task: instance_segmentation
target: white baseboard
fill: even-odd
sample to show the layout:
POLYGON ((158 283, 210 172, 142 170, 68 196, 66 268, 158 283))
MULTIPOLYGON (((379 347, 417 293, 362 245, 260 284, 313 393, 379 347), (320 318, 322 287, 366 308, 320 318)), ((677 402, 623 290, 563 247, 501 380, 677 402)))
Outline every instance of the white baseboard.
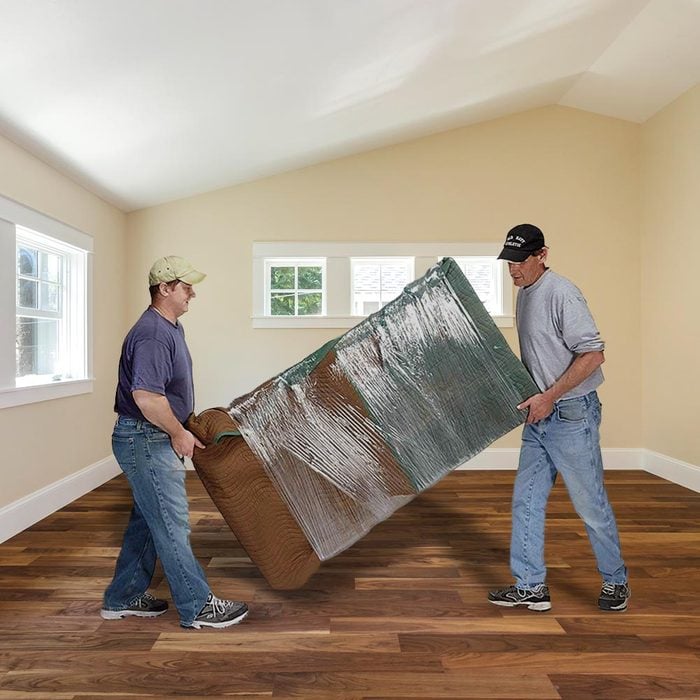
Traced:
MULTIPOLYGON (((519 448, 488 448, 458 468, 462 470, 475 469, 482 470, 492 470, 517 469, 520 450, 519 448)), ((628 469, 630 470, 643 468, 643 462, 642 453, 645 451, 640 448, 602 448, 603 461, 605 469, 622 470, 628 469)))
POLYGON ((0 543, 5 541, 109 480, 121 472, 114 457, 110 456, 12 503, 0 509, 0 543))
MULTIPOLYGON (((0 544, 121 473, 114 457, 110 456, 73 474, 43 488, 0 509, 0 544)), ((604 448, 602 452, 605 468, 610 470, 643 469, 662 478, 700 493, 700 467, 642 448, 604 448)), ((519 448, 488 448, 458 468, 462 470, 514 470, 518 466, 519 448)))
MULTIPOLYGON (((628 470, 641 469, 696 492, 700 492, 700 467, 644 448, 603 448, 602 453, 605 470, 628 470)), ((519 448, 488 448, 458 468, 462 470, 499 470, 518 469, 519 448)))
POLYGON ((642 469, 642 458, 643 448, 601 448, 604 468, 612 470, 627 470, 642 469))
POLYGON ((462 465, 457 469, 464 470, 494 470, 517 469, 520 451, 519 448, 487 448, 462 465))
POLYGON ((700 466, 695 465, 649 450, 644 449, 642 457, 642 468, 648 472, 696 492, 700 492, 700 466))

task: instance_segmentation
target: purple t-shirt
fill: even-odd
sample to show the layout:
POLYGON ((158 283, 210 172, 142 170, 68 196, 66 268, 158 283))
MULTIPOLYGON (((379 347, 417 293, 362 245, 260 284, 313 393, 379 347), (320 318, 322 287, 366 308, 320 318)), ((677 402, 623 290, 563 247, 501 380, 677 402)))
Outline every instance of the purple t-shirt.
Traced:
POLYGON ((133 399, 132 392, 139 389, 166 396, 174 414, 183 424, 194 408, 194 391, 192 375, 192 361, 185 340, 182 324, 173 324, 149 307, 142 315, 126 336, 121 353, 114 410, 120 415, 140 420, 146 420, 133 399))

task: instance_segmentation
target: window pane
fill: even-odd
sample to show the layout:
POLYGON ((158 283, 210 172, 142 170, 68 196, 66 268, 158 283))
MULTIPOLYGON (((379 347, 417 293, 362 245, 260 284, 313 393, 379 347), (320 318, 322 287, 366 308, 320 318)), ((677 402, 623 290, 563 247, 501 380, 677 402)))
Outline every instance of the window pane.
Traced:
POLYGON ((51 311, 60 311, 60 296, 61 288, 59 285, 53 284, 41 283, 41 309, 51 311))
POLYGON ((38 308, 38 282, 32 280, 18 279, 18 295, 17 304, 21 307, 34 309, 38 308))
POLYGON ((298 267, 298 289, 322 289, 322 269, 319 265, 314 267, 298 267))
POLYGON ((52 319, 38 319, 18 316, 16 327, 16 377, 23 377, 29 375, 55 375, 60 373, 59 343, 59 321, 52 319))
POLYGON ((495 262, 486 260, 476 260, 462 259, 459 264, 480 300, 485 306, 490 313, 498 313, 498 295, 495 262))
POLYGON ((403 287, 397 289, 382 289, 381 298, 381 305, 384 306, 389 302, 396 298, 402 293, 403 287))
POLYGON ((61 256, 51 253, 41 252, 40 257, 41 279, 49 282, 53 282, 57 283, 61 281, 61 264, 62 260, 61 256))
POLYGON ((299 293, 298 302, 298 315, 320 315, 322 312, 322 294, 317 292, 312 293, 299 293))
POLYGON ((383 263, 381 270, 381 276, 382 298, 387 301, 396 297, 410 281, 409 276, 409 272, 405 264, 383 263))
POLYGON ((38 252, 37 250, 22 246, 17 248, 17 269, 19 274, 35 277, 38 276, 37 264, 38 252))
POLYGON ((380 295, 379 291, 361 292, 363 291, 355 291, 353 297, 353 307, 352 311, 353 315, 368 315, 381 308, 380 295))
POLYGON ((271 277, 270 282, 270 289, 295 289, 295 267, 276 267, 272 266, 270 270, 271 277))
POLYGON ((284 316, 295 315, 295 294, 285 294, 273 293, 270 300, 271 304, 271 315, 276 316, 284 316))
POLYGON ((380 291, 380 266, 377 264, 355 264, 353 267, 353 289, 360 291, 380 291))
POLYGON ((368 315, 378 310, 387 303, 399 296, 405 286, 411 281, 412 269, 412 264, 404 259, 394 260, 390 259, 382 260, 375 260, 363 261, 353 259, 352 272, 352 287, 353 291, 352 310, 353 315, 368 315))

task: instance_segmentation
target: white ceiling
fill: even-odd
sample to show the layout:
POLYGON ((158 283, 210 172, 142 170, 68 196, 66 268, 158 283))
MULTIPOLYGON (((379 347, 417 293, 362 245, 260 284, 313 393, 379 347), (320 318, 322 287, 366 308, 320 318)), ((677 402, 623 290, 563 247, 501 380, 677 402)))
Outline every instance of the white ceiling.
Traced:
POLYGON ((700 0, 0 0, 0 132, 112 203, 127 211, 203 192, 417 136, 549 104, 561 104, 641 123, 700 80, 700 0))

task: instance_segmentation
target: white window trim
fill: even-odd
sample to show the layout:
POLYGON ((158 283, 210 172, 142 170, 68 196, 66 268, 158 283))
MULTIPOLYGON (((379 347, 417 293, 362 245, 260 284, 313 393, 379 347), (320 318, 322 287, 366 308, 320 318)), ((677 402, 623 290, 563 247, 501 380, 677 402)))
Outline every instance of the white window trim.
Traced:
MULTIPOLYGON (((251 318, 253 328, 261 329, 304 328, 325 328, 348 329, 358 324, 363 317, 350 315, 349 291, 351 286, 351 258, 366 257, 412 257, 415 261, 414 275, 420 278, 440 257, 497 256, 502 247, 502 243, 441 242, 405 243, 355 242, 253 242, 253 261, 252 292, 253 306, 251 318), (274 317, 265 315, 265 297, 266 291, 265 258, 325 258, 326 264, 324 272, 324 302, 326 310, 325 316, 284 316, 274 317)), ((503 272, 504 315, 491 316, 498 327, 510 327, 514 326, 513 309, 513 291, 507 277, 503 272)))
POLYGON ((44 384, 33 386, 0 389, 0 409, 34 403, 93 392, 94 378, 77 380, 65 380, 56 384, 44 384))
MULTIPOLYGON (((0 278, 13 286, 10 295, 0 289, 0 328, 13 329, 9 336, 14 339, 16 311, 15 287, 16 281, 16 256, 17 226, 35 231, 60 241, 64 244, 87 254, 85 258, 85 288, 73 291, 85 294, 85 352, 86 378, 69 379, 56 382, 20 387, 15 386, 15 355, 14 342, 4 344, 0 349, 0 409, 75 395, 93 392, 92 291, 92 268, 93 238, 88 234, 6 197, 0 196, 0 278)), ((27 239, 27 233, 22 230, 20 238, 27 239)))

